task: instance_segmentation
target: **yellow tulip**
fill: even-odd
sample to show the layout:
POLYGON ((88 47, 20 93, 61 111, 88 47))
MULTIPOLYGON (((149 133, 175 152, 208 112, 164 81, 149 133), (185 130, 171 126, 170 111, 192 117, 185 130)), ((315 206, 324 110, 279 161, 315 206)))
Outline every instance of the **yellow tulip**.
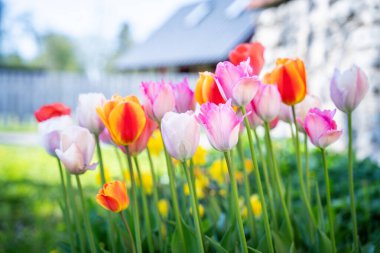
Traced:
POLYGON ((157 204, 159 206, 157 206, 159 213, 162 217, 166 219, 168 217, 169 211, 170 206, 168 201, 165 199, 160 199, 157 204))

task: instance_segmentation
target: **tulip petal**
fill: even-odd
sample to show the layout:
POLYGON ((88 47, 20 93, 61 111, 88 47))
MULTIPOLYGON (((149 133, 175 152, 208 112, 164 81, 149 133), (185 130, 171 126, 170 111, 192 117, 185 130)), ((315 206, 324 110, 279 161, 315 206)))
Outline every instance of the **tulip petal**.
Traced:
POLYGON ((329 131, 328 131, 321 136, 318 141, 319 145, 319 147, 324 148, 325 148, 339 139, 342 134, 342 130, 331 130, 329 131))
POLYGON ((117 200, 112 197, 104 195, 98 194, 96 197, 96 199, 97 203, 106 209, 111 211, 114 212, 119 212, 123 209, 121 209, 119 204, 117 200))
POLYGON ((57 155, 64 165, 71 173, 76 174, 81 174, 85 172, 85 166, 82 155, 80 150, 76 144, 72 144, 66 151, 62 152, 62 151, 57 149, 56 152, 57 155))
POLYGON ((233 87, 232 92, 232 96, 235 101, 235 105, 236 104, 243 106, 247 105, 253 99, 256 94, 258 90, 260 85, 260 81, 256 78, 252 77, 246 77, 240 79, 237 84, 233 87))

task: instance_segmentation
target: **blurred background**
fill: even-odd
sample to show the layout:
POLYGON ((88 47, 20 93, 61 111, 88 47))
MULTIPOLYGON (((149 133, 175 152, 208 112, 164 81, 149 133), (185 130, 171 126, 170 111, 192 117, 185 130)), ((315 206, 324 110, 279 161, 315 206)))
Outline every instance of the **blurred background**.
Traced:
MULTIPOLYGON (((9 195, 0 197, 0 201, 11 201, 9 206, 0 208, 0 216, 5 217, 14 212, 13 207, 23 208, 28 205, 19 196, 31 196, 44 199, 44 194, 37 196, 31 191, 45 192, 49 199, 54 199, 49 190, 51 180, 58 182, 55 170, 50 171, 41 179, 41 167, 55 167, 54 160, 50 161, 38 146, 37 126, 32 113, 45 103, 62 102, 75 109, 78 94, 86 92, 102 92, 108 97, 116 93, 123 95, 133 93, 138 94, 141 80, 166 80, 177 81, 188 76, 191 86, 195 86, 199 71, 213 71, 219 61, 227 60, 229 51, 240 43, 259 40, 265 47, 265 65, 262 74, 273 68, 276 57, 299 57, 306 62, 309 92, 320 97, 325 108, 334 107, 329 97, 329 83, 335 68, 346 69, 357 63, 369 77, 370 89, 366 98, 354 114, 354 137, 358 158, 370 157, 375 163, 380 161, 380 0, 234 0, 80 0, 51 1, 47 0, 0 0, 0 182, 8 191, 9 195), (28 188, 25 178, 34 183, 34 188, 28 188), (14 187, 14 182, 22 183, 24 188, 14 187)), ((36 204, 29 207, 38 210, 41 220, 21 215, 26 220, 34 220, 31 227, 17 221, 17 210, 9 224, 0 222, 0 245, 9 239, 5 230, 22 231, 16 235, 21 238, 29 233, 25 226, 31 229, 46 222, 44 214, 52 214, 51 205, 36 204)), ((338 124, 344 129, 345 116, 338 111, 338 124)), ((333 146, 338 150, 345 148, 345 139, 333 146)), ((38 240, 52 240, 51 235, 42 233, 38 240)), ((59 226, 55 215, 47 226, 59 226)))

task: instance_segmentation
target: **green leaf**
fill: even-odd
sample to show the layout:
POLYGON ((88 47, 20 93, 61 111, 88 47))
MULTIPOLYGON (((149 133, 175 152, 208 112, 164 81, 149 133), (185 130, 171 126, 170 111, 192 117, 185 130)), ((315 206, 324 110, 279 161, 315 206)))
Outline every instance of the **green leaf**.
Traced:
POLYGON ((185 242, 181 240, 180 230, 179 230, 176 225, 176 228, 173 234, 171 242, 171 246, 172 252, 186 252, 190 253, 195 252, 199 252, 196 235, 195 236, 195 231, 193 231, 181 218, 181 224, 178 225, 182 226, 184 237, 185 242))
POLYGON ((221 245, 230 252, 232 252, 235 247, 235 245, 238 241, 236 225, 236 222, 233 222, 229 228, 224 235, 221 241, 221 245))
POLYGON ((286 238, 283 233, 278 233, 274 231, 272 231, 272 236, 275 248, 275 251, 279 253, 288 253, 291 247, 291 245, 290 243, 286 238))
POLYGON ((293 241, 290 247, 289 253, 296 253, 296 251, 295 246, 293 241))
POLYGON ((332 247, 331 242, 327 235, 319 229, 318 228, 317 237, 317 252, 332 253, 332 247))
POLYGON ((258 250, 248 246, 247 249, 248 247, 248 251, 256 253, 262 253, 262 252, 258 250))
POLYGON ((263 252, 269 252, 268 246, 265 233, 264 232, 260 240, 257 248, 259 248, 257 249, 263 252))
POLYGON ((207 236, 205 236, 206 240, 212 245, 217 252, 226 253, 227 253, 229 252, 225 249, 217 242, 211 238, 207 236))

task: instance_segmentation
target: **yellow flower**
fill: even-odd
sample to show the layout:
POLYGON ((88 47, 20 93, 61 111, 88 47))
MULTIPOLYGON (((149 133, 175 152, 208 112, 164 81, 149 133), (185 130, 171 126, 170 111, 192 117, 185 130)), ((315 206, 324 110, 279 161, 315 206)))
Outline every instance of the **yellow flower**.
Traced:
MULTIPOLYGON (((110 175, 109 170, 107 166, 105 166, 104 170, 105 180, 106 182, 104 183, 110 182, 112 180, 110 175)), ((99 169, 98 172, 96 175, 96 183, 99 185, 103 185, 102 182, 101 172, 99 169)))
POLYGON ((257 194, 253 194, 252 196, 251 194, 250 201, 251 207, 255 216, 256 218, 257 216, 257 218, 261 216, 262 211, 262 207, 261 203, 257 194))
MULTIPOLYGON (((142 183, 142 187, 144 187, 146 194, 151 195, 153 191, 153 179, 151 173, 147 171, 142 171, 141 173, 142 183)), ((140 181, 139 184, 140 186, 140 181)))
MULTIPOLYGON (((205 188, 201 181, 200 180, 196 178, 195 183, 195 191, 198 198, 201 199, 205 197, 205 193, 204 188, 205 188)), ((189 187, 187 183, 185 183, 183 187, 184 193, 187 197, 190 194, 189 187)))
POLYGON ((249 159, 245 159, 244 162, 244 167, 246 170, 248 174, 252 172, 253 170, 253 164, 251 160, 249 159))
POLYGON ((193 157, 193 161, 194 165, 201 166, 203 166, 206 162, 206 160, 207 150, 200 146, 199 146, 196 151, 193 157))
POLYGON ((148 148, 152 155, 158 156, 163 150, 163 145, 161 135, 159 130, 158 129, 153 132, 153 133, 147 144, 148 148))
POLYGON ((198 181, 199 179, 199 183, 203 186, 201 187, 208 187, 209 185, 209 178, 204 174, 200 168, 195 168, 194 171, 195 176, 198 181))
POLYGON ((214 180, 219 184, 223 184, 225 180, 225 176, 226 176, 228 172, 227 167, 225 160, 217 160, 213 162, 209 170, 210 177, 214 180))
MULTIPOLYGON (((199 209, 199 214, 200 218, 204 218, 203 217, 205 213, 205 211, 203 205, 200 204, 198 205, 199 209)), ((192 207, 190 207, 189 211, 192 216, 192 207)))
POLYGON ((165 199, 160 199, 158 202, 158 208, 157 206, 160 215, 164 218, 166 219, 168 217, 169 211, 169 202, 165 199))
POLYGON ((235 174, 235 178, 236 176, 237 183, 242 183, 243 179, 243 172, 239 171, 236 171, 235 174))

